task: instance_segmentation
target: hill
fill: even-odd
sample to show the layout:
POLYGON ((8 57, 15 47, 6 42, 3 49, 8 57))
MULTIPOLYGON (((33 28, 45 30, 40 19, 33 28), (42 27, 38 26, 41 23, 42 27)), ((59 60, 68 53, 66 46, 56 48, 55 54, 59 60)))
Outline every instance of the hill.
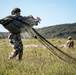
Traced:
POLYGON ((46 27, 41 28, 37 29, 37 30, 40 34, 46 38, 67 38, 69 36, 73 36, 74 39, 76 39, 76 23, 71 23, 73 24, 63 24, 57 25, 46 27))
POLYGON ((0 32, 0 38, 7 38, 8 36, 8 32, 0 32))
MULTIPOLYGON (((74 39, 76 39, 76 23, 72 23, 70 24, 63 24, 51 26, 40 28, 36 29, 40 34, 46 38, 67 38, 69 36, 73 36, 74 39)), ((8 35, 8 33, 6 32, 0 32, 0 36, 4 38, 6 38, 8 35)))

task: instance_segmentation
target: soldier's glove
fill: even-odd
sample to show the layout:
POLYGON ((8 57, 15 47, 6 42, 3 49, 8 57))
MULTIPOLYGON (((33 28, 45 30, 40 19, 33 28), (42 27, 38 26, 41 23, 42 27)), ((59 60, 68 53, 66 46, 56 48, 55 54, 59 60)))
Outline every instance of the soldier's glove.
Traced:
POLYGON ((37 16, 36 19, 36 24, 37 26, 39 22, 40 24, 41 18, 37 16))

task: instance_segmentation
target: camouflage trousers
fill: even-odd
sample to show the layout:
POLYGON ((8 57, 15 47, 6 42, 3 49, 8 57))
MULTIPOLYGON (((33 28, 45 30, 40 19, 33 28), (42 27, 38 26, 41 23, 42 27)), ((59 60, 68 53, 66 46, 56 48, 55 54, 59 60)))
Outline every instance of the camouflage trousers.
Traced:
POLYGON ((13 50, 9 56, 9 58, 7 59, 9 59, 13 58, 17 56, 17 59, 20 60, 22 59, 23 51, 23 44, 22 43, 20 34, 16 34, 10 33, 9 38, 11 44, 14 50, 13 50))

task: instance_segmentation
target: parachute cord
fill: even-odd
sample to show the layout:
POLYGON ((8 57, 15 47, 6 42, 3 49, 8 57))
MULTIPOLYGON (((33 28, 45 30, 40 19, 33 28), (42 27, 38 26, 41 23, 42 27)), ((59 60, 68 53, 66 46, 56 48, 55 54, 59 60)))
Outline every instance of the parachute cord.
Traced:
POLYGON ((58 55, 49 45, 45 40, 41 40, 43 39, 39 37, 38 41, 40 42, 48 49, 54 54, 58 57, 65 62, 67 62, 67 61, 58 55))
MULTIPOLYGON (((45 43, 46 41, 48 45, 50 45, 60 52, 61 53, 63 54, 74 61, 75 63, 76 61, 76 59, 66 53, 62 51, 58 48, 48 41, 43 37, 33 28, 31 29, 37 34, 35 35, 39 36, 39 38, 43 41, 44 39, 45 43)), ((56 55, 55 51, 51 50, 55 53, 56 55)), ((58 56, 58 57, 62 58, 59 56, 58 56)), ((50 46, 48 47, 51 48, 50 46)))

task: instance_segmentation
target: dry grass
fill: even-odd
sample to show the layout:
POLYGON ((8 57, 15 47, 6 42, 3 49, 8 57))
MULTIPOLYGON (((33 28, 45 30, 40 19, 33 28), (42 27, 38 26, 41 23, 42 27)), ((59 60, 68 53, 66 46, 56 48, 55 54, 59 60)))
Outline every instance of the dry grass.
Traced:
MULTIPOLYGON (((9 61, 8 62, 8 58, 7 60, 8 56, 12 50, 11 45, 10 47, 8 39, 1 39, 0 42, 1 43, 0 46, 0 75, 76 75, 76 64, 74 63, 69 64, 64 62, 56 56, 53 54, 48 49, 39 47, 37 49, 36 47, 26 48, 24 46, 24 51, 23 60, 20 62, 15 59, 13 59, 9 61)), ((66 39, 49 39, 50 42, 57 46, 58 46, 65 43, 66 41, 66 39)), ((37 41, 38 40, 33 39, 29 40, 30 39, 23 39, 23 43, 24 45, 31 44, 41 45, 42 44, 37 41)), ((75 51, 76 47, 76 40, 74 41, 75 43, 75 48, 74 50, 65 48, 61 49, 62 50, 74 57, 76 57, 76 49, 75 51)))

